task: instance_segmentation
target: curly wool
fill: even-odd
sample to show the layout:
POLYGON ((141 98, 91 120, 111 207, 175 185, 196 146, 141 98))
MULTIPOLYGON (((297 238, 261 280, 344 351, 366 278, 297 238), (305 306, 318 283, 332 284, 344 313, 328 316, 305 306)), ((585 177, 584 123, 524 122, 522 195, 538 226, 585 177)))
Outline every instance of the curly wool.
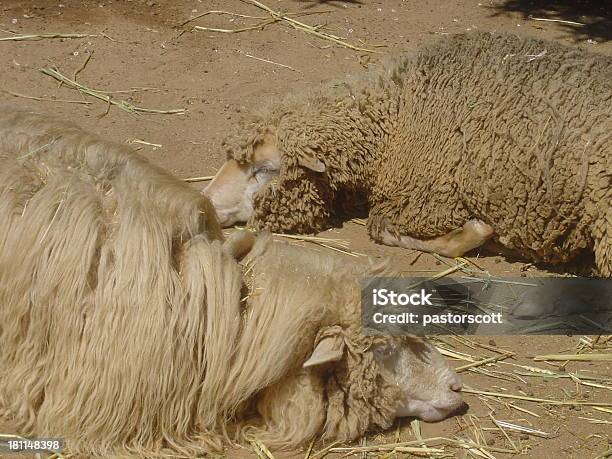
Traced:
MULTIPOLYGON (((308 98, 291 98, 266 113, 243 122, 248 140, 270 125, 276 130, 282 159, 279 181, 256 196, 252 226, 280 231, 313 232, 331 226, 339 208, 346 209, 356 194, 366 195, 369 206, 368 230, 373 239, 380 240, 383 229, 421 239, 439 237, 461 227, 469 218, 477 218, 492 226, 500 243, 517 254, 538 261, 565 263, 584 251, 593 251, 601 275, 612 276, 612 192, 610 171, 612 152, 612 58, 542 40, 504 34, 474 33, 444 38, 409 55, 398 57, 361 77, 322 88, 308 98), (296 164, 300 155, 312 155, 327 165, 325 174, 308 173, 296 164)), ((242 162, 249 161, 248 141, 229 140, 229 155, 242 162)))

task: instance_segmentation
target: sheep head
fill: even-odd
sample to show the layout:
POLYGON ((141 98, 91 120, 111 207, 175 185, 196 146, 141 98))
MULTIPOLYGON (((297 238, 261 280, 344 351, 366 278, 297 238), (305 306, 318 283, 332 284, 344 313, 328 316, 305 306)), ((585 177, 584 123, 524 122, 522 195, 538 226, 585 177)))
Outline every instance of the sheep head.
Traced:
POLYGON ((347 427, 346 423, 361 423, 369 419, 368 425, 362 425, 361 432, 376 425, 383 428, 388 427, 395 418, 411 416, 430 422, 443 420, 464 406, 460 391, 462 387, 461 381, 449 364, 433 345, 417 338, 409 337, 403 338, 348 336, 340 328, 332 327, 336 331, 326 333, 318 343, 313 353, 303 365, 304 368, 315 368, 329 363, 335 376, 327 381, 327 397, 329 404, 327 419, 327 429, 336 429, 334 436, 341 432, 353 431, 355 427, 347 427), (354 407, 353 417, 344 411, 343 406, 354 407))
POLYGON ((217 173, 210 184, 203 190, 203 194, 210 199, 217 213, 220 223, 224 227, 228 227, 238 222, 247 222, 253 214, 253 203, 254 195, 271 183, 279 174, 281 156, 276 144, 276 139, 272 132, 266 131, 248 143, 248 154, 240 161, 230 157, 223 165, 217 173))
POLYGON ((268 125, 256 129, 246 142, 229 147, 227 160, 203 192, 210 199, 214 206, 222 226, 227 227, 239 222, 248 222, 250 227, 281 232, 313 232, 326 228, 331 213, 330 202, 330 192, 326 175, 326 167, 316 156, 312 150, 292 142, 290 136, 280 137, 276 128, 268 125))
POLYGON ((371 430, 388 429, 398 417, 415 417, 430 422, 442 420, 460 410, 464 405, 460 392, 461 382, 447 362, 431 344, 414 338, 398 339, 391 343, 380 337, 356 343, 346 337, 341 328, 332 327, 323 332, 322 337, 301 367, 275 384, 264 389, 258 399, 257 408, 265 427, 258 429, 257 435, 270 445, 276 447, 285 446, 294 447, 322 434, 328 440, 353 441, 371 430))
POLYGON ((289 439, 294 446, 322 433, 329 439, 352 440, 372 429, 389 428, 397 417, 412 416, 428 421, 444 419, 463 406, 460 380, 448 363, 432 344, 414 337, 370 336, 362 334, 360 317, 361 301, 360 276, 387 275, 388 264, 371 261, 369 265, 307 248, 272 241, 269 236, 261 235, 245 262, 253 287, 251 311, 264 311, 264 305, 275 307, 274 320, 264 327, 260 321, 256 322, 259 332, 269 333, 274 342, 284 344, 269 349, 270 361, 287 363, 276 374, 285 374, 276 383, 264 388, 259 398, 258 409, 265 425, 264 430, 275 434, 265 441, 273 445, 284 442, 280 438, 289 439), (294 419, 309 422, 299 426, 293 424, 294 419))

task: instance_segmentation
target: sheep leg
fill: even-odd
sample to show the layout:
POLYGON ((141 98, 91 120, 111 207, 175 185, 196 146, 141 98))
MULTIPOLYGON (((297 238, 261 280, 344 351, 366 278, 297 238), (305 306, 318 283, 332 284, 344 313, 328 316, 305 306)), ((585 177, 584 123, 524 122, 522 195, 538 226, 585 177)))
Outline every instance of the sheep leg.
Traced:
POLYGON ((612 278, 612 209, 608 209, 604 211, 604 217, 595 222, 593 233, 594 244, 595 262, 598 271, 598 275, 604 278, 612 278))
POLYGON ((378 239, 382 243, 386 245, 395 246, 411 249, 419 250, 424 252, 435 253, 448 257, 454 258, 482 245, 494 234, 493 228, 487 224, 477 219, 473 219, 465 223, 462 228, 458 228, 443 236, 428 240, 424 240, 416 239, 406 235, 395 235, 386 228, 383 227, 378 239))

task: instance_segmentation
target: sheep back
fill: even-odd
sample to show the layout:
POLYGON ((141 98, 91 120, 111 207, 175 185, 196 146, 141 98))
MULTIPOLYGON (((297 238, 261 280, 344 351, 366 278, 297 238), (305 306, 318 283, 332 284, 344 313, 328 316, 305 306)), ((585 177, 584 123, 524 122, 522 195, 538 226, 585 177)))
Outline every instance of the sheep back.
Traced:
POLYGON ((210 320, 216 319, 214 329, 229 340, 238 333, 241 274, 238 265, 221 246, 222 235, 210 202, 196 191, 153 166, 127 148, 104 141, 71 125, 29 113, 1 112, 0 117, 0 368, 0 414, 10 417, 22 434, 65 438, 71 452, 107 457, 120 451, 138 455, 158 453, 168 446, 191 456, 221 445, 222 436, 214 432, 223 409, 200 394, 212 385, 224 372, 231 350, 214 346, 210 320), (198 440, 196 424, 209 433, 198 440))

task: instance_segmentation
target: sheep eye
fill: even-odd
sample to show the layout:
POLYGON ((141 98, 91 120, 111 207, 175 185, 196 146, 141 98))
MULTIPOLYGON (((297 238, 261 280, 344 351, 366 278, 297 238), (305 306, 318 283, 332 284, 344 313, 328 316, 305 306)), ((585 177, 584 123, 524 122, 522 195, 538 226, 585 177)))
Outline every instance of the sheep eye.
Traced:
POLYGON ((253 175, 256 175, 263 174, 271 172, 271 170, 266 166, 260 166, 262 167, 255 168, 253 171, 253 175))
POLYGON ((278 169, 272 165, 268 163, 262 163, 264 164, 257 165, 252 166, 251 175, 253 177, 257 180, 264 180, 266 181, 274 176, 278 173, 278 169))

